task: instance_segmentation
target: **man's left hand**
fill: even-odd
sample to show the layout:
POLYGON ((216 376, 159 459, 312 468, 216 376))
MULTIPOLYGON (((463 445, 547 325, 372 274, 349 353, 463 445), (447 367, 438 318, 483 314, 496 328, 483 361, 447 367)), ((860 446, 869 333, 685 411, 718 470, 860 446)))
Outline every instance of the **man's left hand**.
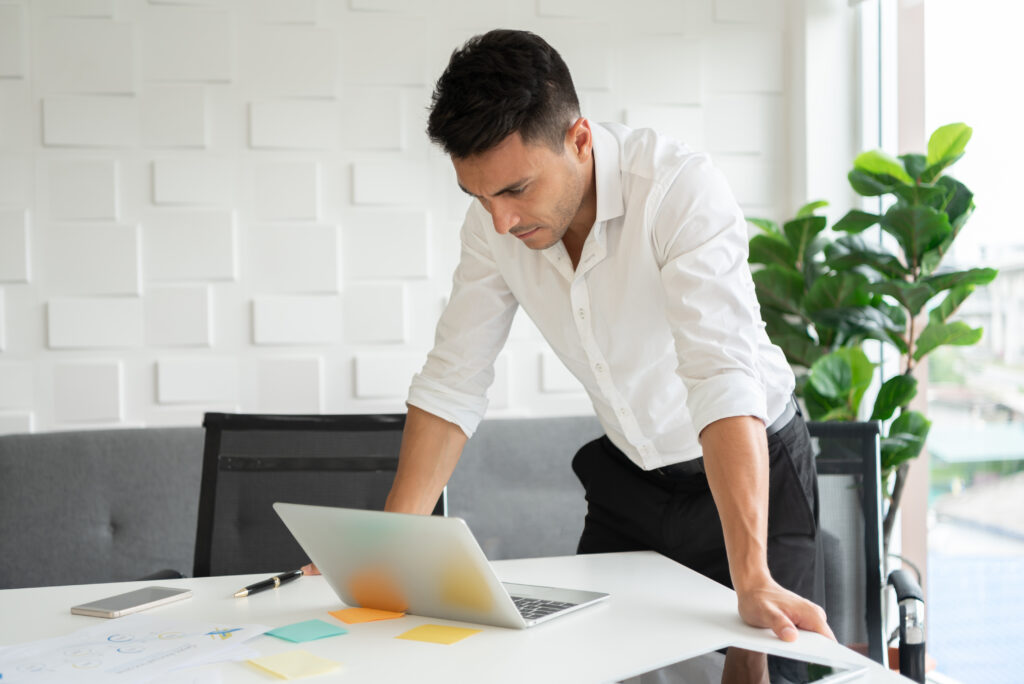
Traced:
POLYGON ((795 641, 797 637, 797 628, 817 632, 835 641, 835 637, 827 622, 824 610, 819 606, 784 588, 773 580, 765 580, 762 584, 737 592, 739 613, 746 623, 756 627, 770 628, 782 641, 795 641))

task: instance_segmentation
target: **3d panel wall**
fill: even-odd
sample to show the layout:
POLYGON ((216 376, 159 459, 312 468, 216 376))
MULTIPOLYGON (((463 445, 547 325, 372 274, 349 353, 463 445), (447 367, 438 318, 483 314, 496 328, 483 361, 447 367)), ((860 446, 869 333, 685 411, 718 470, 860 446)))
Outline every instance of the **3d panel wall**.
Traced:
MULTIPOLYGON (((714 155, 746 210, 776 215, 787 168, 787 21, 782 0, 99 0, 0 0, 0 433, 118 425, 198 425, 204 411, 333 412, 402 411, 410 377, 423 364, 458 256, 458 229, 467 205, 445 156, 430 145, 423 132, 430 92, 452 49, 471 36, 495 27, 526 28, 540 33, 561 51, 574 73, 586 117, 660 129, 714 155)), ((522 314, 498 362, 490 397, 492 414, 586 413, 588 399, 522 314)))

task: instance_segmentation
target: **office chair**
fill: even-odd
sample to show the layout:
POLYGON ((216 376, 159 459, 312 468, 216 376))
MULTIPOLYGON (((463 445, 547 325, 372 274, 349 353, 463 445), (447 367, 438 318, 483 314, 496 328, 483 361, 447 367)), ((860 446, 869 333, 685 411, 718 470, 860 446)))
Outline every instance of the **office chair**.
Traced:
MULTIPOLYGON (((396 471, 405 414, 353 415, 273 415, 206 413, 203 424, 206 432, 193 570, 194 577, 269 572, 296 569, 310 561, 271 507, 274 501, 382 510, 396 471)), ((445 514, 445 497, 442 493, 434 514, 445 514)))
POLYGON ((924 657, 923 594, 917 581, 902 569, 893 570, 885 579, 882 532, 882 501, 880 455, 880 424, 876 421, 864 422, 807 422, 809 433, 819 446, 816 459, 820 502, 818 579, 823 585, 826 614, 839 642, 847 645, 867 643, 867 656, 888 667, 888 655, 883 606, 888 584, 894 586, 900 610, 899 672, 915 681, 924 682, 924 657))

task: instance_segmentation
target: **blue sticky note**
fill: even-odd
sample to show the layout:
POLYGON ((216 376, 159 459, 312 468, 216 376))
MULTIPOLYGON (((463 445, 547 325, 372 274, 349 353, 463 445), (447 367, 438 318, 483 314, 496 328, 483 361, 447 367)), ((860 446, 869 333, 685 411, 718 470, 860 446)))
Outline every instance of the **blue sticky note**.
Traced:
POLYGON ((299 643, 334 636, 346 634, 347 630, 341 627, 316 619, 312 619, 302 622, 296 623, 271 630, 265 633, 272 636, 292 642, 299 643))

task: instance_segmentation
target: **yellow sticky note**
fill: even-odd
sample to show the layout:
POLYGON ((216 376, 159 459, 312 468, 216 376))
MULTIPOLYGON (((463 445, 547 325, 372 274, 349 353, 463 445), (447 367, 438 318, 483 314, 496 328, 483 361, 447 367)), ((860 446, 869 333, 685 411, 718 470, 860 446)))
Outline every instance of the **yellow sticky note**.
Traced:
POLYGON ((394 619, 403 617, 404 613, 369 608, 355 607, 328 612, 330 615, 348 624, 354 624, 374 621, 394 619))
POLYGON ((282 679, 291 680, 315 676, 335 671, 341 668, 341 664, 334 661, 317 656, 303 650, 295 650, 264 657, 248 660, 247 662, 282 679))
POLYGON ((427 624, 411 629, 395 638, 443 644, 452 644, 480 632, 482 630, 440 625, 427 624))

